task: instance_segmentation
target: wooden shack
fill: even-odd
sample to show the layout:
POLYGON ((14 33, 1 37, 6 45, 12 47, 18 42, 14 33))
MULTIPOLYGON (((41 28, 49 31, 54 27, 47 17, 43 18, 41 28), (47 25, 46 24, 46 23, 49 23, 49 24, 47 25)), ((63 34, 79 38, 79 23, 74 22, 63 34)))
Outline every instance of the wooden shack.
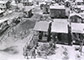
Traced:
POLYGON ((80 14, 74 13, 75 14, 71 14, 69 18, 70 18, 69 21, 70 19, 70 24, 72 36, 72 40, 75 41, 72 43, 76 44, 79 44, 84 43, 82 42, 83 40, 84 35, 83 37, 84 31, 84 24, 82 16, 80 14))
POLYGON ((71 44, 72 40, 71 42, 71 37, 69 32, 68 23, 67 19, 54 19, 53 23, 52 21, 51 31, 53 38, 54 41, 57 41, 57 43, 64 44, 71 44))
POLYGON ((48 33, 49 27, 49 22, 45 21, 39 21, 41 22, 37 22, 33 30, 37 32, 38 33, 37 38, 39 41, 49 41, 48 38, 50 37, 47 37, 51 34, 48 33))
POLYGON ((51 18, 62 18, 66 17, 65 7, 62 5, 55 4, 55 5, 50 6, 50 14, 51 18))

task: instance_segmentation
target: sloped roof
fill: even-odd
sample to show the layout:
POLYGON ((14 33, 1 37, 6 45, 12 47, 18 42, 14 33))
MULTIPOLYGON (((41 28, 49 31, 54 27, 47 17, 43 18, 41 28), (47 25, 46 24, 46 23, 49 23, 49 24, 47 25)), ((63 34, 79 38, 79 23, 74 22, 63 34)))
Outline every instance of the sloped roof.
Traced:
POLYGON ((83 0, 77 0, 74 2, 83 2, 83 0))
POLYGON ((71 23, 71 31, 74 33, 84 33, 84 24, 82 23, 71 23))
POLYGON ((69 16, 69 18, 76 16, 80 17, 81 18, 83 17, 78 13, 71 13, 69 16))
POLYGON ((57 4, 55 4, 52 6, 51 4, 50 9, 65 9, 64 5, 61 5, 61 6, 57 4))
POLYGON ((54 19, 54 22, 52 22, 51 32, 54 33, 68 33, 68 24, 67 19, 54 19))
POLYGON ((36 23, 34 29, 32 30, 38 31, 42 31, 47 32, 49 27, 49 22, 45 21, 40 21, 36 23))

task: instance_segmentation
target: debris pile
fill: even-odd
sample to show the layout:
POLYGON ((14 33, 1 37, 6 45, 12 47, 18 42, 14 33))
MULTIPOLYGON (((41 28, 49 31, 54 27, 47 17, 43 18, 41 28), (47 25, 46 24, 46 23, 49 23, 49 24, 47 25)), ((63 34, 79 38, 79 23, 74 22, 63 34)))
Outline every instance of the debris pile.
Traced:
POLYGON ((23 50, 23 54, 27 59, 32 58, 40 57, 45 58, 47 58, 47 56, 55 54, 55 48, 48 43, 40 43, 39 41, 39 44, 37 40, 37 42, 33 40, 28 44, 27 43, 23 50), (30 57, 29 58, 29 56, 30 56, 30 57))

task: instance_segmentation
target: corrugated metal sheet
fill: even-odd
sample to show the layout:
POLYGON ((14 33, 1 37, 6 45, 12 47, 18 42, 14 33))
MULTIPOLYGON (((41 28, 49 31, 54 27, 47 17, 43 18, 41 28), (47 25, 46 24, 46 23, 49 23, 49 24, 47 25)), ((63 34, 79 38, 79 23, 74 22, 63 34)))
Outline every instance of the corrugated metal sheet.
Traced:
POLYGON ((68 33, 68 23, 66 19, 61 20, 63 19, 55 19, 54 22, 52 22, 51 32, 58 33, 68 33))
POLYGON ((44 21, 39 21, 41 22, 37 22, 35 25, 34 30, 37 31, 42 31, 47 32, 48 31, 49 23, 50 22, 44 21))

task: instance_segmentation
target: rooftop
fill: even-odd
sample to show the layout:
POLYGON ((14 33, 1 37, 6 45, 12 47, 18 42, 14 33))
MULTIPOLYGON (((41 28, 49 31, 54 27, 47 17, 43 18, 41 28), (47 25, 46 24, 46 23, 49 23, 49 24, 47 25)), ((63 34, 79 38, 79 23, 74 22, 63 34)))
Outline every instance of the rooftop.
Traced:
POLYGON ((48 31, 49 23, 50 22, 44 21, 39 21, 41 22, 37 22, 35 25, 34 30, 37 31, 42 31, 47 32, 48 31))
POLYGON ((54 19, 54 22, 52 22, 51 32, 54 33, 52 32, 57 33, 68 33, 68 23, 67 19, 54 19))

